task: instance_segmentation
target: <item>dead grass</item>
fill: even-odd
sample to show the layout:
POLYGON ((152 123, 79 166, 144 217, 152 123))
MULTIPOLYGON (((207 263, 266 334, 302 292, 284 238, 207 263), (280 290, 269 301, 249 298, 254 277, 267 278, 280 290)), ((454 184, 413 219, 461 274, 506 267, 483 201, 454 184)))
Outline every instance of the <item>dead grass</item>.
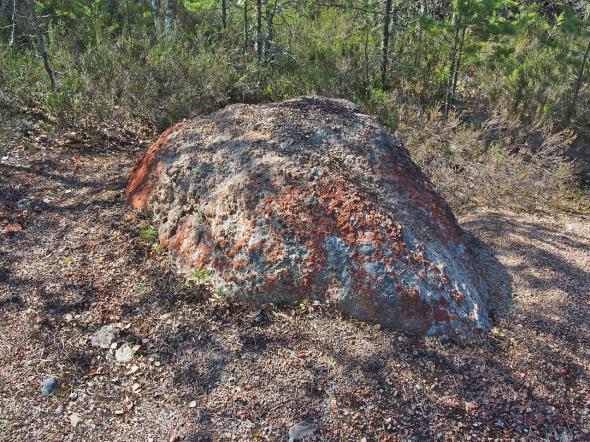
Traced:
POLYGON ((464 213, 478 207, 501 207, 513 210, 551 214, 557 211, 577 212, 590 210, 590 199, 577 189, 578 185, 574 172, 575 164, 564 155, 573 141, 567 132, 556 133, 549 128, 535 127, 524 129, 513 122, 507 122, 496 116, 480 116, 481 121, 470 121, 476 117, 452 115, 447 123, 435 116, 426 117, 413 114, 403 119, 399 129, 401 138, 406 144, 414 159, 430 177, 437 188, 457 213, 464 213))

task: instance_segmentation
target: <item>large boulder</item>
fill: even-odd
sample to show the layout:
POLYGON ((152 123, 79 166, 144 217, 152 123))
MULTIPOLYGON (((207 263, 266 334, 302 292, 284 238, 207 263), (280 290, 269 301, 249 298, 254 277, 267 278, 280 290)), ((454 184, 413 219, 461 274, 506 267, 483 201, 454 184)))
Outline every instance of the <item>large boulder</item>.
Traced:
POLYGON ((276 104, 232 105, 205 117, 189 119, 172 126, 141 156, 131 175, 126 196, 131 207, 148 210, 159 229, 159 242, 172 251, 182 269, 206 272, 215 288, 224 292, 231 301, 254 303, 290 303, 310 299, 330 304, 354 317, 415 334, 442 335, 472 334, 488 327, 487 303, 489 294, 464 234, 444 200, 436 192, 400 142, 381 127, 372 117, 361 114, 351 102, 317 97, 304 97, 276 104))

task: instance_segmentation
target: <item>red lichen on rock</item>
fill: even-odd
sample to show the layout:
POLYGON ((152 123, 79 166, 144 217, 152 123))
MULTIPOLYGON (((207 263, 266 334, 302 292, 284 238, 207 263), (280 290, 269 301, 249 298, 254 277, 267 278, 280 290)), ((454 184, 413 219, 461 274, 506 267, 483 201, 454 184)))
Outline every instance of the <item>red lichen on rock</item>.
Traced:
POLYGON ((130 174, 129 181, 125 194, 128 203, 131 207, 139 209, 145 207, 154 189, 157 185, 159 174, 161 170, 161 161, 158 157, 159 152, 165 144, 169 136, 183 125, 183 122, 179 122, 164 131, 160 136, 156 142, 152 144, 148 150, 138 159, 135 166, 130 174))
POLYGON ((279 104, 230 107, 212 115, 173 126, 141 157, 131 174, 127 195, 130 206, 151 210, 159 227, 160 242, 174 253, 181 268, 199 267, 210 272, 210 281, 231 299, 250 302, 297 302, 308 297, 330 303, 353 316, 415 333, 441 334, 487 326, 484 284, 475 270, 475 262, 451 211, 410 158, 406 150, 372 120, 356 112, 351 104, 329 99, 307 97, 279 104))

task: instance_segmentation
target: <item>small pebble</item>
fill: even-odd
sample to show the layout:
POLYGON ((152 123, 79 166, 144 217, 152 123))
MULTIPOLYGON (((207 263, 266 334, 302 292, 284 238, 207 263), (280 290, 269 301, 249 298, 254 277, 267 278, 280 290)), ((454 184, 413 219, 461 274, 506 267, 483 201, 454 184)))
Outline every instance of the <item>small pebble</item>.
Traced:
POLYGON ((71 424, 74 427, 78 426, 82 421, 82 419, 78 414, 74 413, 73 414, 69 416, 71 424))
POLYGON ((52 394, 56 389, 58 384, 57 379, 54 375, 44 380, 41 390, 43 396, 48 396, 52 394))
POLYGON ((118 331, 114 325, 108 325, 101 328, 92 336, 91 341, 91 345, 94 347, 99 347, 105 349, 110 349, 112 342, 116 340, 118 335, 118 331))
POLYGON ((134 350, 127 344, 123 344, 115 353, 115 357, 118 363, 124 363, 132 360, 134 355, 134 350))
POLYGON ((306 422, 299 422, 290 427, 289 432, 289 442, 293 442, 297 440, 302 440, 308 438, 314 437, 315 427, 314 425, 306 422))
POLYGON ((260 310, 258 310, 254 315, 252 319, 252 323, 253 322, 256 324, 262 324, 266 322, 267 321, 267 317, 264 311, 260 310))

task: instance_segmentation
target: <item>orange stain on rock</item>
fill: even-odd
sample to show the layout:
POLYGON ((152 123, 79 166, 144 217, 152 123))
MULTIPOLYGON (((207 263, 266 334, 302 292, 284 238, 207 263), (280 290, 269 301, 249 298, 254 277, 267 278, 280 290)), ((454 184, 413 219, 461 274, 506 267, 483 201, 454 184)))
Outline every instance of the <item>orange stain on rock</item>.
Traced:
POLYGON ((183 121, 175 124, 162 133, 156 142, 152 144, 149 148, 137 161, 135 166, 131 172, 128 185, 125 194, 128 204, 132 207, 138 209, 144 208, 148 202, 157 184, 162 165, 158 155, 165 144, 170 135, 185 124, 183 121))

